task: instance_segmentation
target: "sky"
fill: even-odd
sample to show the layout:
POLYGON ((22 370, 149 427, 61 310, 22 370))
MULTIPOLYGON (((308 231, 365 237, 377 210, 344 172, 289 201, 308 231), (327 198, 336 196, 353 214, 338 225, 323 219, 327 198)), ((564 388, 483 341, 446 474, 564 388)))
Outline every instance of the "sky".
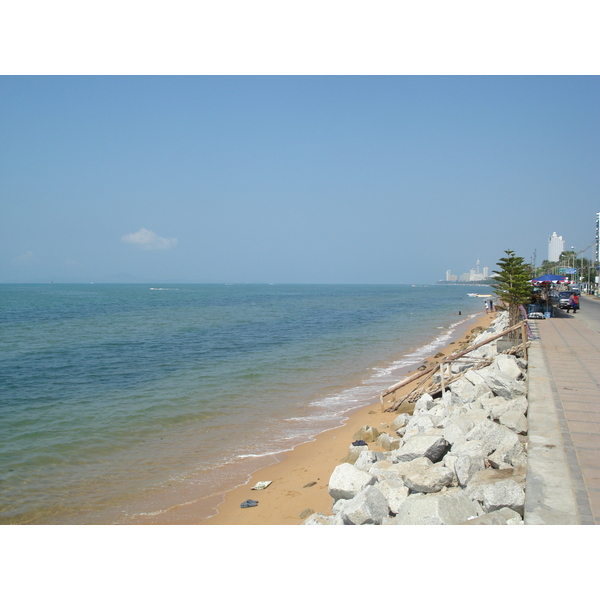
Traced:
POLYGON ((0 76, 0 282, 388 283, 430 283, 445 278, 446 269, 460 275, 479 263, 492 269, 509 248, 530 262, 535 251, 538 265, 547 257, 547 238, 555 231, 579 252, 595 239, 594 216, 600 209, 600 79, 595 76, 0 76))

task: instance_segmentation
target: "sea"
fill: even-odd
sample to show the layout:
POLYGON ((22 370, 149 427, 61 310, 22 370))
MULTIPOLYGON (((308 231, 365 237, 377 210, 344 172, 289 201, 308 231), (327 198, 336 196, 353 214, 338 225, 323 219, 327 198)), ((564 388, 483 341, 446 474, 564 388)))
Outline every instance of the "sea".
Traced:
POLYGON ((340 424, 356 409, 379 401, 380 393, 464 331, 486 309, 481 299, 466 296, 470 292, 481 292, 482 287, 460 285, 94 284, 1 284, 0 289, 0 524, 180 524, 185 506, 206 505, 206 518, 215 512, 223 493, 249 481, 253 472, 277 461, 291 449, 340 424))

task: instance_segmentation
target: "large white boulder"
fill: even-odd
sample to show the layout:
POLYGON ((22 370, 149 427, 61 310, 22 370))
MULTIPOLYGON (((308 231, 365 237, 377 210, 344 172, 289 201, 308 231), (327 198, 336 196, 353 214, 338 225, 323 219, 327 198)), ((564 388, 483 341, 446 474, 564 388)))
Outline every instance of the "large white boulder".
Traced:
POLYGON ((435 463, 440 460, 449 449, 449 445, 446 439, 440 434, 421 434, 410 437, 400 449, 393 452, 393 456, 400 462, 408 462, 421 457, 425 457, 435 463))
POLYGON ((499 419, 500 424, 503 425, 515 433, 525 435, 528 430, 528 423, 527 419, 520 411, 514 410, 509 410, 501 415, 499 419))
POLYGON ((427 432, 435 428, 440 419, 433 419, 427 414, 419 414, 414 416, 407 424, 403 437, 405 443, 410 437, 427 432))
POLYGON ((435 493, 452 484, 454 478, 454 474, 452 470, 441 465, 420 465, 412 463, 403 473, 402 477, 405 484, 412 492, 435 493))
POLYGON ((526 396, 520 396, 510 400, 499 399, 502 400, 494 406, 491 407, 492 417, 493 420, 498 420, 505 412, 512 411, 517 411, 524 415, 527 415, 528 403, 526 396))
POLYGON ((519 381, 492 367, 486 374, 486 383, 495 394, 509 400, 526 394, 526 386, 523 381, 519 381))
POLYGON ((375 451, 366 451, 361 453, 354 464, 355 468, 359 469, 363 471, 368 472, 374 463, 381 460, 385 460, 385 456, 383 453, 375 451))
POLYGON ((321 513, 312 513, 301 525, 342 525, 344 524, 341 518, 337 515, 327 516, 321 513))
POLYGON ((386 497, 390 512, 396 514, 399 510, 399 508, 409 495, 410 491, 408 487, 403 483, 401 479, 385 479, 380 481, 373 486, 381 492, 386 497))
POLYGON ((463 523, 471 517, 477 517, 482 511, 471 499, 464 495, 452 495, 442 492, 435 494, 411 494, 401 506, 398 513, 394 519, 386 522, 391 524, 406 525, 455 525, 463 523))
POLYGON ((372 524, 381 524, 384 518, 389 515, 389 509, 387 501, 381 491, 372 486, 371 485, 359 492, 356 496, 345 504, 339 514, 345 524, 357 525, 372 524))
POLYGON ((407 413, 401 413, 393 420, 390 426, 391 429, 395 430, 406 426, 411 417, 411 415, 407 413))
POLYGON ((517 360, 513 355, 501 354, 494 359, 492 366, 509 377, 515 379, 519 379, 523 377, 523 372, 519 366, 517 360))
POLYGON ((414 414, 423 411, 427 411, 434 407, 435 402, 432 396, 425 392, 415 403, 414 414))
POLYGON ((335 468, 329 480, 328 491, 334 500, 338 500, 342 498, 350 499, 367 486, 375 483, 378 479, 373 475, 361 470, 350 464, 344 463, 335 468))
POLYGON ((501 509, 485 514, 462 523, 464 525, 523 525, 523 518, 516 512, 506 507, 501 508, 501 509))
POLYGON ((375 441, 379 435, 379 431, 374 427, 372 427, 365 425, 359 430, 355 433, 354 438, 356 441, 361 440, 367 443, 375 441))
POLYGON ((490 453, 498 448, 512 445, 520 442, 518 435, 506 427, 490 420, 482 420, 473 427, 466 435, 466 441, 475 440, 480 440, 487 444, 490 453))
POLYGON ((479 423, 489 421, 490 411, 485 409, 466 411, 462 414, 458 414, 449 419, 447 424, 440 430, 445 439, 452 445, 466 441, 467 434, 479 423))
POLYGON ((381 433, 377 439, 375 443, 382 448, 387 451, 398 449, 402 444, 402 440, 397 437, 392 437, 387 433, 381 433))
POLYGON ((525 495, 523 478, 517 475, 519 470, 508 469, 504 470, 486 469, 475 474, 465 489, 465 493, 471 500, 479 502, 486 512, 492 512, 503 507, 508 507, 523 516, 525 495))
POLYGON ((458 483, 461 487, 465 487, 476 472, 485 469, 485 461, 487 457, 487 447, 485 443, 480 440, 473 440, 453 445, 451 452, 444 457, 444 465, 453 469, 456 475, 458 483))

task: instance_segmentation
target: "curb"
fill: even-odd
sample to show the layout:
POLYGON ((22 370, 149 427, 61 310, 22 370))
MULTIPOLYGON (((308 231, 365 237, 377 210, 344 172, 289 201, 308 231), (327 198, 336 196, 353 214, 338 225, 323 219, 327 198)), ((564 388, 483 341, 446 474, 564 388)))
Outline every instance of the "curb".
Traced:
POLYGON ((535 338, 531 343, 528 352, 528 399, 529 403, 528 414, 529 427, 528 438, 528 461, 526 481, 526 496, 524 512, 524 525, 576 525, 580 524, 575 496, 554 397, 540 340, 535 338))

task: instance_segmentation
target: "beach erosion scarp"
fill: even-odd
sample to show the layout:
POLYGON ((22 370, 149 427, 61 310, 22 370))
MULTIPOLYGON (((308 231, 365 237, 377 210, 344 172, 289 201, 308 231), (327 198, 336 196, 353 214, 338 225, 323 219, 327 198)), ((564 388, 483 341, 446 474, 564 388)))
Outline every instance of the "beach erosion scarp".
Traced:
MULTIPOLYGON (((392 424, 401 414, 411 415, 415 407, 414 403, 403 403, 396 412, 386 412, 379 402, 353 412, 342 426, 322 433, 312 441, 298 446, 292 451, 282 454, 278 463, 254 473, 246 484, 240 486, 224 495, 217 514, 209 518, 201 517, 196 522, 207 524, 302 524, 311 513, 320 514, 332 518, 333 499, 329 492, 329 484, 333 471, 342 464, 348 464, 349 449, 358 431, 365 427, 377 429, 387 435, 378 441, 383 442, 386 436, 402 440, 396 434, 392 424), (268 488, 261 490, 251 490, 258 481, 272 481, 268 488), (250 499, 259 502, 255 507, 241 508, 241 504, 250 499)), ((488 329, 490 325, 501 313, 481 314, 460 336, 438 352, 424 361, 425 366, 439 361, 440 357, 447 357, 468 345, 472 344, 477 337, 488 329)), ((368 443, 368 451, 386 453, 385 449, 377 441, 368 443)), ((407 394, 416 386, 417 382, 406 387, 407 394)))

